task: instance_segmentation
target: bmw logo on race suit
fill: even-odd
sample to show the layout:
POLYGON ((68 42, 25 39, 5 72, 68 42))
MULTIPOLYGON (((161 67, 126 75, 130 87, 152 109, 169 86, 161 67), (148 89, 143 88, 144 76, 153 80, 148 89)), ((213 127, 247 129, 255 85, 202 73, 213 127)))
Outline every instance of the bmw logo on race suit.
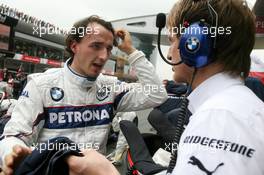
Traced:
POLYGON ((99 101, 102 101, 106 99, 110 94, 110 88, 105 86, 102 87, 97 90, 96 97, 99 101))
POLYGON ((60 88, 56 87, 52 87, 54 88, 51 88, 50 93, 52 100, 56 101, 60 101, 64 96, 64 91, 60 88))

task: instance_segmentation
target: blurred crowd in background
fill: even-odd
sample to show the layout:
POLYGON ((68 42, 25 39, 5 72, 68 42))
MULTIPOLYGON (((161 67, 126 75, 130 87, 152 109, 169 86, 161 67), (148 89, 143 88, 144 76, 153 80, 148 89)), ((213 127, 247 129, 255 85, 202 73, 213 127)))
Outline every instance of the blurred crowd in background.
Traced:
POLYGON ((22 12, 15 8, 12 8, 6 5, 2 4, 1 3, 0 9, 0 13, 17 19, 23 21, 27 23, 30 23, 36 26, 39 26, 48 28, 53 30, 60 31, 61 34, 66 35, 67 33, 68 32, 60 28, 55 25, 45 21, 37 18, 38 17, 31 16, 23 12, 22 12))
POLYGON ((5 98, 11 98, 18 99, 19 95, 20 95, 25 83, 26 83, 26 74, 24 73, 22 65, 18 68, 17 72, 11 72, 6 68, 0 69, 0 92, 5 92, 5 98))

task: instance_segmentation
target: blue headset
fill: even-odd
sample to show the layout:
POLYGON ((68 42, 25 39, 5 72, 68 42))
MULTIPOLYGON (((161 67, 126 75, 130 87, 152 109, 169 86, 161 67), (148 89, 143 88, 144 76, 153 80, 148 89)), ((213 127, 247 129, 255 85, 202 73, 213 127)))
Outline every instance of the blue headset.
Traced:
MULTIPOLYGON (((205 66, 209 64, 213 61, 212 56, 213 53, 215 48, 216 42, 216 36, 214 39, 210 34, 210 25, 205 22, 204 20, 200 20, 199 22, 195 22, 186 27, 182 34, 180 38, 179 46, 180 54, 183 63, 184 63, 189 66, 196 68, 200 68, 205 66)), ((211 15, 212 17, 212 11, 215 15, 215 19, 216 23, 215 26, 217 29, 218 19, 218 15, 208 1, 208 8, 211 15)))
POLYGON ((208 25, 201 21, 192 24, 183 31, 185 32, 181 35, 179 45, 180 55, 183 62, 184 63, 189 66, 197 68, 200 68, 205 66, 212 62, 213 41, 213 40, 208 31, 210 31, 208 25))

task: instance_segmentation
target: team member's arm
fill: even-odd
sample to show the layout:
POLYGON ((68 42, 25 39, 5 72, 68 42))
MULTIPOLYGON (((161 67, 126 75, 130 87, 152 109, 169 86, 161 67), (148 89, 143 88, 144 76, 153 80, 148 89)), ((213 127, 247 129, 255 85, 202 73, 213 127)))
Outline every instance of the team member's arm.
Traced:
POLYGON ((197 174, 195 175, 212 174, 219 174, 232 175, 236 174, 245 175, 251 174, 258 175, 263 174, 262 164, 264 161, 263 140, 260 139, 264 137, 263 125, 263 119, 260 114, 252 118, 245 116, 235 114, 225 110, 219 109, 200 112, 191 117, 190 122, 181 138, 179 152, 176 167, 172 174, 177 175, 179 174, 184 175, 197 174))
POLYGON ((143 52, 136 50, 132 45, 131 36, 127 31, 123 30, 117 30, 116 35, 122 39, 122 43, 117 47, 121 50, 129 55, 128 61, 135 70, 140 83, 135 84, 135 86, 130 86, 126 89, 122 87, 120 88, 121 90, 116 96, 114 103, 114 106, 117 111, 131 111, 144 109, 153 107, 157 106, 162 103, 167 99, 167 94, 165 89, 161 81, 155 71, 154 67, 146 58, 143 52))
POLYGON ((16 162, 16 160, 19 160, 19 155, 22 154, 22 155, 27 154, 30 152, 28 148, 34 142, 37 137, 39 130, 39 125, 43 111, 43 103, 35 83, 32 79, 26 86, 21 95, 15 107, 10 120, 6 125, 2 137, 3 138, 0 142, 0 147, 1 165, 7 162, 11 168, 16 162), (16 153, 13 147, 16 145, 20 145, 16 153))

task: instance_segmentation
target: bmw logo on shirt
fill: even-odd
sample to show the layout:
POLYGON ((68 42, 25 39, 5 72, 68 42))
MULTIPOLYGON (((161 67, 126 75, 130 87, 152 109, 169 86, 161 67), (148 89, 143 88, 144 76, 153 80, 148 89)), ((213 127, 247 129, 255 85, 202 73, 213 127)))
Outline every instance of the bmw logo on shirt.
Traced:
POLYGON ((102 101, 106 99, 110 94, 110 88, 109 88, 105 86, 101 87, 101 88, 97 90, 96 98, 100 101, 102 101))
POLYGON ((187 51, 191 52, 195 52, 199 49, 200 45, 200 44, 199 40, 195 37, 191 37, 189 38, 188 38, 185 44, 185 49, 186 47, 187 51))
POLYGON ((60 88, 56 87, 52 87, 54 88, 51 88, 50 92, 51 98, 55 101, 60 101, 64 96, 64 91, 60 88))

